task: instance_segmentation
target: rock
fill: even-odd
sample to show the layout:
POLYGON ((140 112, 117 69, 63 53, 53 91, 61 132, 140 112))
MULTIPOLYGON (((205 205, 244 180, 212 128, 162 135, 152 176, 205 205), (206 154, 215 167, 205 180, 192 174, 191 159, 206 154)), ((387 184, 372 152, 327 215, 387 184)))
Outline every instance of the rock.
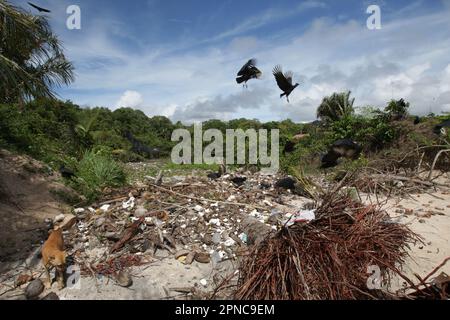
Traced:
POLYGON ((106 218, 102 217, 100 217, 96 219, 94 224, 97 228, 102 226, 106 221, 106 218))
POLYGON ((68 214, 67 216, 66 214, 63 220, 58 226, 64 230, 68 230, 74 226, 77 221, 77 217, 76 216, 72 214, 68 214))
POLYGON ((60 214, 56 216, 53 221, 55 224, 63 221, 65 217, 65 215, 64 214, 60 214))
POLYGON ((425 223, 427 222, 423 219, 421 219, 420 218, 419 223, 425 223))
POLYGON ((31 275, 25 274, 20 274, 15 281, 14 285, 15 287, 19 287, 33 280, 33 277, 31 275))
POLYGON ((205 264, 210 263, 211 259, 209 254, 207 253, 202 253, 200 252, 195 254, 195 261, 200 262, 198 263, 203 263, 205 264))
POLYGON ((85 212, 85 209, 83 208, 78 208, 74 209, 74 211, 75 214, 80 214, 85 212))
POLYGON ((142 206, 139 206, 135 211, 134 216, 138 218, 140 218, 146 215, 147 215, 148 211, 142 206))
POLYGON ((39 296, 44 290, 44 285, 40 279, 35 279, 37 280, 34 280, 29 284, 25 290, 25 294, 28 300, 29 299, 33 299, 39 296))
POLYGON ((57 301, 55 300, 60 300, 58 295, 56 293, 52 292, 50 292, 50 293, 46 295, 46 296, 41 299, 42 300, 52 300, 57 301))
POLYGON ((198 205, 197 204, 194 208, 195 211, 199 212, 204 211, 204 208, 202 206, 198 205))
POLYGON ((133 283, 132 277, 129 272, 123 270, 121 271, 120 271, 116 278, 117 283, 121 286, 124 287, 130 287, 133 283))
POLYGON ((212 237, 210 234, 206 234, 203 238, 202 240, 204 244, 208 245, 212 245, 213 244, 212 237))

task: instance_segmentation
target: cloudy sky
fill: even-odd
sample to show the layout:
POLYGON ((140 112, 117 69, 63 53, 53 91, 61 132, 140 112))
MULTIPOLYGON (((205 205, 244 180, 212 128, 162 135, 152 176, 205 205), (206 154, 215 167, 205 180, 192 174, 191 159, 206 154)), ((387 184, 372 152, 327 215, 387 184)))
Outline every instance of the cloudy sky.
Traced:
MULTIPOLYGON (((265 121, 290 118, 296 121, 310 121, 315 119, 315 111, 322 98, 336 91, 351 90, 358 106, 370 105, 382 107, 392 98, 405 98, 411 102, 412 112, 419 114, 436 113, 450 110, 450 0, 420 0, 414 1, 392 0, 342 0, 338 1, 318 0, 295 1, 251 0, 192 0, 188 1, 172 0, 33 0, 37 4, 53 10, 49 17, 56 32, 63 41, 68 55, 76 67, 76 82, 58 91, 61 99, 69 99, 82 106, 131 107, 140 109, 149 115, 165 115, 185 123, 213 118, 225 120, 242 117, 259 119, 265 121), (279 91, 270 70, 277 64, 294 72, 294 81, 302 83, 291 96, 291 104, 279 98, 279 91), (256 57, 264 77, 248 82, 248 89, 244 89, 234 81, 236 73, 247 60, 256 57), (66 8, 71 4, 79 5, 81 12, 81 30, 67 30, 66 25, 66 8), (368 5, 380 5, 382 29, 370 31, 366 25, 368 5)), ((15 4, 31 10, 24 0, 9 0, 15 4)))

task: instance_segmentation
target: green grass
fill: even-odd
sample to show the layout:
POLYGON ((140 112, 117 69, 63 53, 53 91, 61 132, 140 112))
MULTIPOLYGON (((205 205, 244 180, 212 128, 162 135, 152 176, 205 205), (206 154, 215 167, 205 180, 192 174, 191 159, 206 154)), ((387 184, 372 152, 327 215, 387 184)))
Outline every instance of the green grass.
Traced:
POLYGON ((72 185, 76 190, 80 192, 89 200, 95 200, 105 187, 118 187, 123 186, 126 182, 126 174, 122 166, 115 161, 110 157, 106 155, 93 152, 94 151, 87 151, 81 160, 77 165, 76 174, 76 178, 73 180, 72 185))

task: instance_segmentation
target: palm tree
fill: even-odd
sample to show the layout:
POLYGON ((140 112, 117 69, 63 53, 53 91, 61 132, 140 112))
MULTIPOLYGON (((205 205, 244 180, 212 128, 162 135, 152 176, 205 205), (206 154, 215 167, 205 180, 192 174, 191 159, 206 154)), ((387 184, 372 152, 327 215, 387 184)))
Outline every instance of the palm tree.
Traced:
POLYGON ((348 92, 334 93, 330 97, 325 97, 320 105, 317 110, 317 118, 318 118, 326 122, 332 122, 337 121, 346 116, 353 114, 354 110, 353 106, 355 99, 350 97, 351 93, 349 90, 348 92))
POLYGON ((22 103, 33 98, 42 97, 55 98, 54 87, 70 84, 74 79, 73 65, 65 58, 60 41, 52 32, 49 24, 46 18, 42 16, 35 16, 21 9, 10 4, 5 0, 0 0, 0 103, 22 103))

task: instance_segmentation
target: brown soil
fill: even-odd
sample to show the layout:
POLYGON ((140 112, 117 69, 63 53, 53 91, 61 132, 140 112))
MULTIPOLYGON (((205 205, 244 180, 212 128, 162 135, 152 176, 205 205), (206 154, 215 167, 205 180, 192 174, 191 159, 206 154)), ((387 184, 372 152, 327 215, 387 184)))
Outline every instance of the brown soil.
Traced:
POLYGON ((48 227, 44 221, 47 217, 52 219, 57 215, 71 210, 59 197, 62 195, 73 196, 75 192, 62 184, 60 175, 44 164, 27 156, 14 154, 8 151, 0 149, 0 271, 9 262, 19 260, 25 257, 40 243, 47 237, 47 231, 48 227))

